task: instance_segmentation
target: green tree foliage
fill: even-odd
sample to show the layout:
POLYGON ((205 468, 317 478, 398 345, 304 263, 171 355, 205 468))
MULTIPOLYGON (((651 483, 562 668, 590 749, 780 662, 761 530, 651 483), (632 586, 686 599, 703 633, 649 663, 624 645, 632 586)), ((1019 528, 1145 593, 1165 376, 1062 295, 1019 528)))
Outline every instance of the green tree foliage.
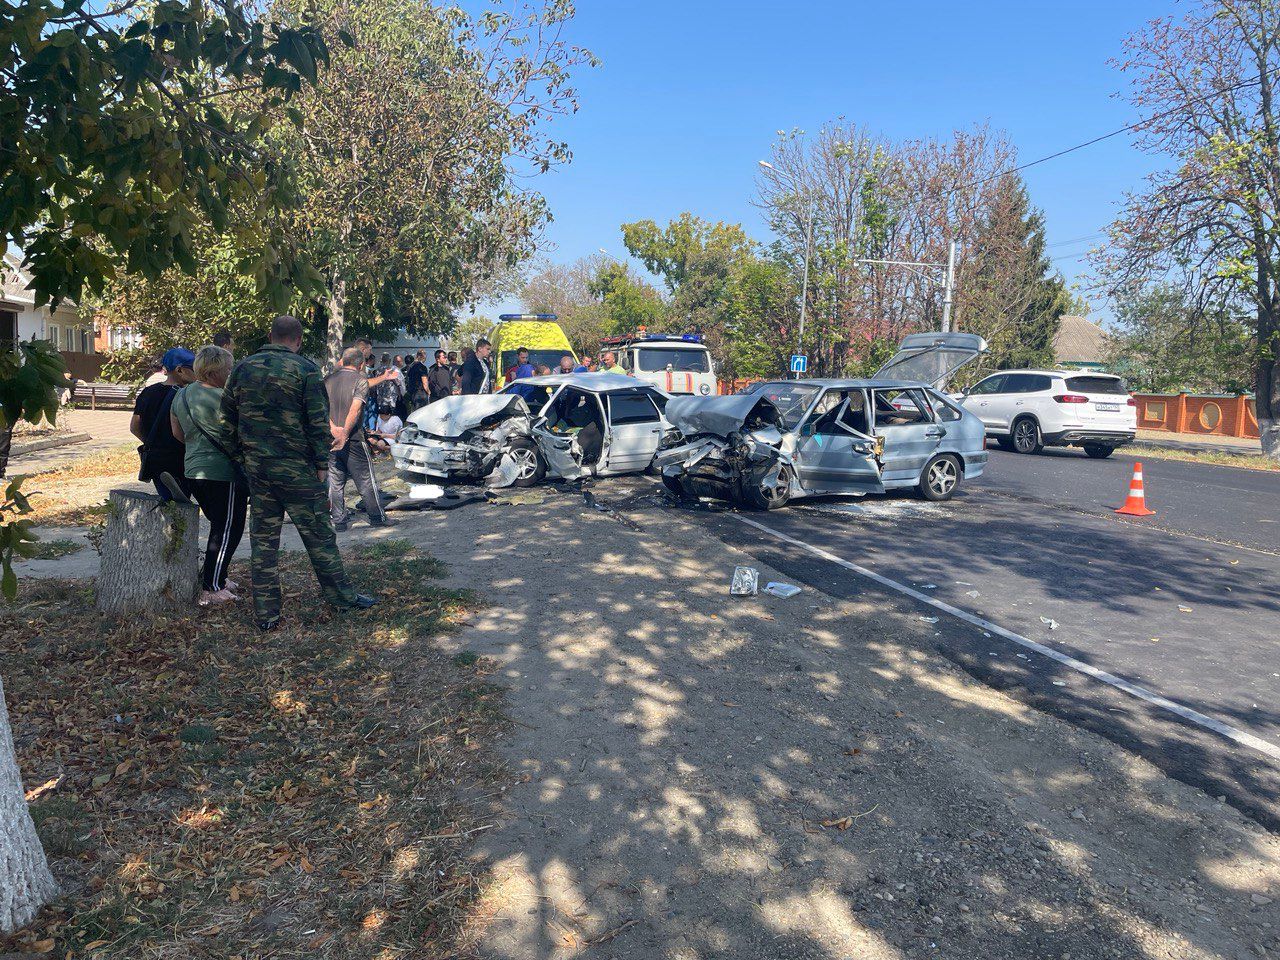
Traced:
POLYGON ((735 268, 726 314, 726 323, 720 373, 723 379, 757 379, 777 376, 788 369, 788 359, 794 345, 793 332, 798 319, 798 289, 786 264, 752 257, 735 268))
MULTIPOLYGON (((513 12, 468 13, 422 0, 319 0, 276 0, 272 12, 283 23, 313 22, 333 51, 332 64, 316 84, 273 113, 264 138, 295 172, 296 204, 283 213, 291 237, 319 272, 322 287, 318 296, 295 298, 288 307, 300 316, 312 315, 306 349, 330 351, 357 333, 377 338, 403 326, 413 333, 448 333, 458 311, 508 277, 512 267, 528 257, 548 214, 542 197, 527 185, 531 177, 571 158, 567 145, 544 132, 546 119, 577 109, 569 75, 592 56, 561 38, 574 6, 562 0, 516 5, 513 12)), ((200 258, 198 283, 185 286, 167 274, 153 290, 137 290, 138 280, 123 276, 112 291, 120 321, 143 331, 150 354, 174 342, 174 332, 213 329, 199 317, 219 314, 249 342, 249 329, 261 332, 272 312, 249 289, 224 283, 244 259, 242 244, 225 236, 217 244, 222 256, 200 258)))
POLYGON ((961 377, 971 383, 991 369, 1039 367, 1053 365, 1053 340, 1070 299, 1063 280, 1045 254, 1044 214, 1031 206, 1023 182, 1015 174, 1002 177, 977 227, 970 255, 972 266, 957 299, 963 310, 964 329, 986 337, 990 351, 980 362, 961 372, 961 377))
POLYGON ((700 331, 716 357, 726 357, 728 353, 729 306, 733 298, 733 287, 737 271, 756 256, 757 244, 747 236, 741 225, 706 221, 686 211, 662 228, 650 219, 622 225, 623 240, 629 252, 663 280, 669 294, 669 324, 680 332, 700 331))
POLYGON ((657 291, 650 285, 632 274, 627 266, 610 261, 601 267, 589 286, 589 290, 601 304, 601 331, 604 335, 632 333, 642 326, 652 329, 662 324, 667 314, 667 308, 657 291))
POLYGON ((1122 372, 1131 388, 1146 392, 1164 393, 1189 392, 1226 393, 1246 392, 1252 385, 1252 359, 1255 348, 1255 332, 1239 310, 1223 302, 1211 307, 1189 302, 1183 288, 1169 284, 1156 284, 1124 295, 1115 302, 1116 331, 1113 335, 1109 362, 1118 372, 1122 372))
MULTIPOLYGON (((13 431, 19 421, 55 423, 58 410, 58 390, 67 384, 65 363, 55 347, 47 341, 20 342, 15 349, 0 352, 0 480, 6 476, 13 431)), ((0 593, 11 601, 16 596, 17 582, 12 566, 12 557, 30 555, 30 544, 37 540, 21 517, 31 509, 20 489, 21 477, 9 481, 0 490, 0 593)))
MULTIPOLYGON (((218 230, 235 229, 229 211, 243 206, 245 224, 273 223, 274 211, 292 201, 287 167, 265 150, 261 137, 268 115, 315 81, 330 57, 323 35, 309 23, 284 24, 258 19, 237 0, 211 5, 193 0, 167 0, 142 6, 129 2, 95 12, 80 0, 14 0, 0 18, 0 71, 4 78, 0 130, 5 159, 0 169, 0 224, 5 240, 24 252, 38 304, 101 289, 121 259, 130 272, 156 278, 172 265, 191 272, 197 268, 196 232, 206 224, 218 230)), ((262 294, 283 301, 295 284, 311 285, 316 277, 277 232, 261 245, 251 271, 262 294)))

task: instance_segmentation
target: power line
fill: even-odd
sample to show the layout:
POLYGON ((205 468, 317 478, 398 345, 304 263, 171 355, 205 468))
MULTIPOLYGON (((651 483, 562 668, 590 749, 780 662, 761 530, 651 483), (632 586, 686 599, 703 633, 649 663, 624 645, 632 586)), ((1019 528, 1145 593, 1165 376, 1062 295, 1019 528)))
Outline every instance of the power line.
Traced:
MULTIPOLYGON (((1141 127, 1179 112, 1185 109, 1186 103, 1179 106, 1137 121, 1107 133, 1036 159, 971 182, 954 187, 943 196, 947 197, 958 191, 983 184, 1086 148, 1124 133, 1133 131, 1141 127)), ((1263 78, 1261 74, 1253 79, 1239 82, 1220 90, 1192 99, 1192 103, 1203 102, 1243 88, 1260 84, 1263 78)), ((1269 75, 1280 73, 1279 67, 1269 75)))

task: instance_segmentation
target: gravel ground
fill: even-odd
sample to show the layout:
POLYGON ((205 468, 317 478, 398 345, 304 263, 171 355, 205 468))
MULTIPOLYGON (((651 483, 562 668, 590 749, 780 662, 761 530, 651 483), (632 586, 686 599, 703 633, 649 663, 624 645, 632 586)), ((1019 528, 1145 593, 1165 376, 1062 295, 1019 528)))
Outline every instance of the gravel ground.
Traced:
POLYGON ((515 727, 502 748, 513 773, 507 801, 476 853, 493 863, 495 879, 480 926, 485 956, 517 960, 574 956, 665 958, 1104 958, 1108 957, 1245 958, 1280 956, 1280 846, 1275 837, 1198 791, 1168 779, 1142 760, 980 685, 925 649, 938 627, 864 603, 841 602, 808 589, 792 599, 728 597, 731 569, 745 558, 643 493, 653 488, 638 480, 599 484, 596 497, 625 507, 623 518, 587 508, 580 496, 550 492, 545 503, 478 507, 416 518, 399 532, 423 542, 451 566, 456 582, 481 589, 493 605, 451 643, 502 659, 515 727))

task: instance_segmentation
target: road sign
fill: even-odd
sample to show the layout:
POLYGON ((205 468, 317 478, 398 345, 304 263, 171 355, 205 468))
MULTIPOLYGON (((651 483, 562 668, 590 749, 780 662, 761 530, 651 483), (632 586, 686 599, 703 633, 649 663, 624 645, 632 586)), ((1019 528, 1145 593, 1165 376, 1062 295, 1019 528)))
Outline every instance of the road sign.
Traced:
POLYGON ((794 374, 803 374, 807 372, 807 355, 801 354, 796 354, 790 356, 790 372, 794 374))

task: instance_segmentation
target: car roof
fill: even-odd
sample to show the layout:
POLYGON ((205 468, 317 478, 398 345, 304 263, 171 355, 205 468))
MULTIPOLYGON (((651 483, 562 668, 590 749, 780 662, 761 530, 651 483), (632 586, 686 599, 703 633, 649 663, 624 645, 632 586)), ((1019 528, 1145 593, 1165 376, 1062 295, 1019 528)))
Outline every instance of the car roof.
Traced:
POLYGON ((649 382, 625 375, 601 372, 588 372, 584 373, 554 374, 522 378, 506 385, 504 391, 516 384, 528 384, 538 386, 558 387, 567 384, 594 393, 603 393, 629 389, 643 388, 663 393, 649 382))
POLYGON ((916 381, 885 379, 845 379, 823 378, 821 379, 779 380, 764 381, 769 383, 809 385, 825 389, 829 388, 844 389, 865 389, 869 388, 886 389, 902 389, 927 387, 929 385, 916 381))
POLYGON ((1025 369, 1014 369, 993 371, 986 376, 993 376, 997 374, 1030 374, 1057 377, 1084 376, 1096 376, 1120 380, 1122 377, 1116 374, 1100 371, 1033 369, 1027 368, 1025 369))

